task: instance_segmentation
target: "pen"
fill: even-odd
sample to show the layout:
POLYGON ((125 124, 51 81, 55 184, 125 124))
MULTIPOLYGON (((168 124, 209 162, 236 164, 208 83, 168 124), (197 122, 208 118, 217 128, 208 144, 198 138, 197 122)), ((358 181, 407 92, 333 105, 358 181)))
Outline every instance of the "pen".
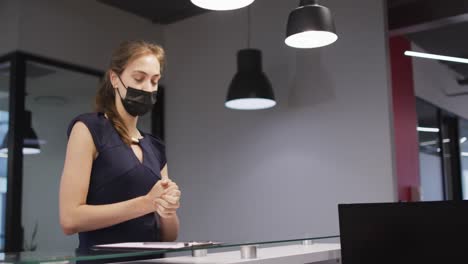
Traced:
MULTIPOLYGON (((144 245, 162 245, 160 244, 165 242, 143 242, 144 245)), ((174 244, 184 243, 182 244, 185 246, 190 246, 190 243, 188 242, 174 242, 174 244)))

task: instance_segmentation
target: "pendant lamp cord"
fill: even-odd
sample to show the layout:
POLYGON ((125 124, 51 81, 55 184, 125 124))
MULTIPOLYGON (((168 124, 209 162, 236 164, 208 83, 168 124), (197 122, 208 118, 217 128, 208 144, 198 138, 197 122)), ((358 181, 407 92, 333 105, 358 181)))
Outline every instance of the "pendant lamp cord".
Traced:
POLYGON ((314 5, 319 5, 319 1, 317 0, 301 0, 299 6, 314 5))
POLYGON ((250 43, 251 27, 251 15, 250 6, 248 6, 247 9, 247 48, 250 48, 250 43))

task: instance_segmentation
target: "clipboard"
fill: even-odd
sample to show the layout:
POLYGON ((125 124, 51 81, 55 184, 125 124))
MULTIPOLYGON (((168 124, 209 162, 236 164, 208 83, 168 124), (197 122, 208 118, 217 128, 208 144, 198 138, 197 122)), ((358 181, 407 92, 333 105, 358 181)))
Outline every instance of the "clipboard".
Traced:
POLYGON ((135 242, 117 243, 96 245, 92 246, 92 249, 97 250, 124 250, 122 251, 129 250, 133 251, 136 250, 154 250, 161 249, 159 250, 170 249, 180 249, 201 246, 217 245, 221 244, 220 242, 208 241, 193 241, 189 242, 135 242))

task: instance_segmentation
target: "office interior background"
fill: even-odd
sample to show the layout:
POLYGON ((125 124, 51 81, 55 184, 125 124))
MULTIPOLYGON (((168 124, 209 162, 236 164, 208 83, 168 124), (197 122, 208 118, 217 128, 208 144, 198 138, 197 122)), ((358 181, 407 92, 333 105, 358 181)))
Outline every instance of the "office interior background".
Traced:
POLYGON ((21 245, 24 250, 71 250, 77 247, 78 236, 65 236, 61 231, 58 215, 58 190, 67 141, 66 129, 72 118, 81 113, 91 112, 98 82, 107 67, 111 52, 122 40, 142 39, 161 44, 167 52, 167 66, 163 72, 164 104, 155 113, 141 118, 140 129, 154 132, 156 119, 167 146, 169 175, 182 189, 180 240, 259 241, 339 234, 337 203, 456 200, 468 199, 468 67, 461 63, 405 56, 405 50, 457 57, 467 57, 468 7, 462 0, 439 1, 427 0, 324 0, 320 2, 332 11, 339 40, 328 46, 312 49, 295 49, 284 44, 287 17, 299 1, 257 0, 247 8, 219 12, 203 10, 186 1, 39 0, 1 0, 0 5, 0 27, 3 34, 0 44, 0 151, 0 247, 4 250, 8 231, 13 238, 12 228, 21 227, 21 245), (247 48, 261 49, 263 70, 271 83, 277 104, 270 109, 243 111, 226 108, 225 101, 229 85, 237 69, 236 56, 238 51, 247 48), (40 151, 23 151, 7 140, 24 140, 30 128, 35 132, 40 151))

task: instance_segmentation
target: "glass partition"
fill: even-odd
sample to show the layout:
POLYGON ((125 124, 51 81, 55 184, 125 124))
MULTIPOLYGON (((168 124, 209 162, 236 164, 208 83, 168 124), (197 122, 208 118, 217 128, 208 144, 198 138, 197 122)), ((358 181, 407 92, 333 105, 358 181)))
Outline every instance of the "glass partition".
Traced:
POLYGON ((0 250, 5 252, 28 251, 37 250, 40 241, 43 250, 53 247, 54 249, 75 248, 77 238, 63 236, 58 221, 58 188, 67 140, 66 135, 66 126, 76 114, 92 111, 93 99, 99 80, 103 76, 102 72, 22 52, 13 52, 0 58, 0 207, 0 250))
POLYGON ((96 76, 37 62, 26 61, 25 112, 31 117, 24 123, 28 130, 35 131, 24 141, 33 143, 27 147, 33 151, 24 152, 23 161, 23 191, 22 222, 24 230, 24 240, 23 247, 25 251, 36 250, 62 250, 76 248, 78 236, 65 236, 60 228, 58 206, 58 192, 65 156, 67 141, 66 131, 70 121, 77 115, 93 111, 94 98, 100 78, 96 76), (50 204, 47 209, 43 208, 45 204, 50 204))
MULTIPOLYGON (((10 68, 10 62, 0 63, 0 139, 2 143, 5 139, 7 134, 8 129, 9 115, 9 106, 10 68)), ((4 251, 6 207, 7 181, 7 158, 6 154, 0 152, 0 250, 4 251)))
POLYGON ((417 131, 418 129, 419 148, 420 174, 422 194, 422 200, 427 201, 436 201, 445 199, 443 166, 442 163, 442 145, 447 143, 449 139, 444 139, 440 142, 441 135, 439 125, 439 118, 438 109, 418 98, 416 102, 416 107, 418 118, 417 131))
POLYGON ((468 121, 460 118, 459 123, 460 149, 461 168, 462 184, 462 192, 463 200, 468 200, 468 141, 467 143, 468 135, 468 121))

